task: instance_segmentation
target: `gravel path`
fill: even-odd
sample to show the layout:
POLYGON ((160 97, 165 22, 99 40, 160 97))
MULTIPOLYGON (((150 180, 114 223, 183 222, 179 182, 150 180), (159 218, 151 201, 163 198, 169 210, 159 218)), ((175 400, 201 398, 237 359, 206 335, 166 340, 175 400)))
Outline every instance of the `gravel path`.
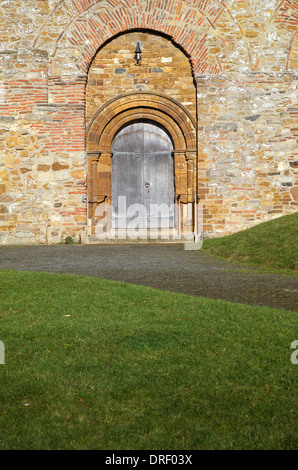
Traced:
POLYGON ((212 259, 201 251, 185 251, 181 245, 135 245, 96 245, 18 246, 0 247, 0 269, 31 271, 39 271, 93 276, 108 279, 144 285, 165 290, 212 298, 257 305, 266 305, 272 307, 297 310, 298 304, 298 277, 293 275, 266 273, 254 268, 250 268, 212 259))

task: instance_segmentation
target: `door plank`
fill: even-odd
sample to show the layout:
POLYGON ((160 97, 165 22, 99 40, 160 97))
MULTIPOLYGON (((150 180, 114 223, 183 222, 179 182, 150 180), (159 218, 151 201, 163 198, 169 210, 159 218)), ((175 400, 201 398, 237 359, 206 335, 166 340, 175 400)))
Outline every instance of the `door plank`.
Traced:
MULTIPOLYGON (((125 214, 121 212, 118 204, 120 196, 126 198, 126 204, 127 208, 134 204, 140 204, 145 206, 148 216, 148 222, 156 218, 156 214, 151 209, 153 205, 165 205, 170 208, 174 201, 174 170, 172 153, 173 146, 170 138, 164 130, 153 123, 143 122, 128 125, 118 133, 113 142, 112 149, 113 153, 112 164, 112 204, 117 215, 116 219, 122 221, 122 224, 129 223, 130 219, 125 221, 125 214)), ((163 211, 159 216, 159 222, 163 221, 163 226, 173 226, 173 222, 174 218, 172 213, 169 215, 167 211, 163 211)))

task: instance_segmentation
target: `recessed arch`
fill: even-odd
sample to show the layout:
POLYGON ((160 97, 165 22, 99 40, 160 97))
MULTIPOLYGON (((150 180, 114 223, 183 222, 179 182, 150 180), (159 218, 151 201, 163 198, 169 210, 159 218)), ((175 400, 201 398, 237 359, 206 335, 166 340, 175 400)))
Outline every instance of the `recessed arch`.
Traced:
POLYGON ((165 128, 171 136, 174 144, 175 151, 194 151, 196 148, 196 126, 193 118, 189 112, 178 102, 162 95, 151 92, 132 92, 113 99, 101 107, 94 115, 87 128, 87 151, 98 151, 106 153, 111 152, 112 141, 116 133, 127 123, 133 120, 149 120, 157 122, 165 128))
POLYGON ((197 174, 197 162, 196 125, 194 118, 186 108, 174 99, 152 92, 130 92, 112 99, 98 109, 87 126, 87 154, 88 178, 87 182, 88 188, 90 228, 92 234, 96 223, 96 207, 105 201, 112 203, 112 174, 113 142, 116 135, 125 127, 137 122, 143 123, 147 121, 163 128, 170 137, 173 145, 174 187, 176 202, 179 195, 184 203, 193 203, 197 174))

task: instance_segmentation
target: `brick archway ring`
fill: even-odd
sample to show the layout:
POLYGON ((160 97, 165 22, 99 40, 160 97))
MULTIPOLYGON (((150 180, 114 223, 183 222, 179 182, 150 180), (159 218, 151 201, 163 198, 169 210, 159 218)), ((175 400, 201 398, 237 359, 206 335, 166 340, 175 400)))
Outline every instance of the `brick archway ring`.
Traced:
POLYGON ((126 94, 111 100, 99 109, 95 114, 87 127, 87 152, 111 153, 112 141, 117 132, 127 123, 138 120, 147 120, 154 121, 164 127, 170 135, 173 141, 174 147, 174 151, 194 151, 196 148, 196 126, 193 118, 189 112, 179 103, 172 99, 159 94, 153 93, 135 92, 126 94))

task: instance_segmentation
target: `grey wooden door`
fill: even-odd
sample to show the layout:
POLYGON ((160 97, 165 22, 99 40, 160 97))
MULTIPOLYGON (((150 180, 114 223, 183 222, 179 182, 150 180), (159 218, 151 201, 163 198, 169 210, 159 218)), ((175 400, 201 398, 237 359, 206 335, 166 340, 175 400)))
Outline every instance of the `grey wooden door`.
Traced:
POLYGON ((172 153, 173 149, 172 141, 166 132, 157 125, 146 122, 138 122, 127 126, 118 133, 113 142, 112 149, 113 154, 112 161, 112 203, 115 214, 115 228, 124 228, 137 216, 140 228, 159 227, 172 227, 174 222, 173 210, 174 196, 174 170, 172 153), (135 203, 141 206, 136 208, 135 203), (146 215, 142 221, 142 215, 146 215))

